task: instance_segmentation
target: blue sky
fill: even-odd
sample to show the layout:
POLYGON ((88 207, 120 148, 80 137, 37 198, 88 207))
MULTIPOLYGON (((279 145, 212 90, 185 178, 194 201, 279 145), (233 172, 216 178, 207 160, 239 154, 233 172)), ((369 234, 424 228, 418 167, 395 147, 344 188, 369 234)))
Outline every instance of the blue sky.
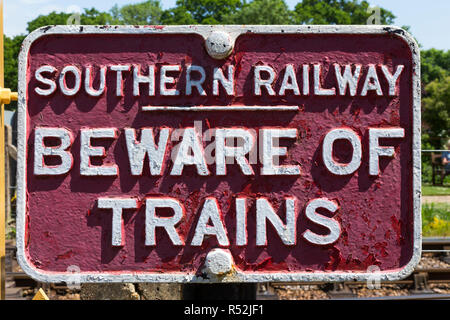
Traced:
MULTIPOLYGON (((391 11, 397 16, 395 24, 399 26, 408 25, 412 33, 423 47, 425 49, 434 48, 450 50, 450 38, 447 33, 450 28, 450 20, 449 16, 450 8, 450 0, 445 0, 368 0, 374 6, 378 5, 391 11)), ((131 3, 137 3, 143 0, 41 0, 4 0, 4 12, 5 18, 4 27, 6 35, 11 36, 26 32, 27 21, 29 21, 41 14, 46 14, 52 11, 77 12, 82 8, 89 8, 93 6, 100 10, 107 11, 115 4, 121 5, 131 3)), ((162 0, 161 2, 164 9, 170 8, 175 5, 176 0, 162 0)), ((293 9, 298 0, 287 0, 286 3, 293 9)))

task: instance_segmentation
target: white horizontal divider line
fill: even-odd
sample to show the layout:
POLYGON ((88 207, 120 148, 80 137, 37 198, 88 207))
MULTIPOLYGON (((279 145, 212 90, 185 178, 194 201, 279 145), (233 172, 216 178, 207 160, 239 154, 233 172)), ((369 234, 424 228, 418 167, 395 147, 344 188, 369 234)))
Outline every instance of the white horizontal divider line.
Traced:
POLYGON ((279 106, 142 106, 142 111, 298 111, 300 107, 296 106, 277 105, 279 106))

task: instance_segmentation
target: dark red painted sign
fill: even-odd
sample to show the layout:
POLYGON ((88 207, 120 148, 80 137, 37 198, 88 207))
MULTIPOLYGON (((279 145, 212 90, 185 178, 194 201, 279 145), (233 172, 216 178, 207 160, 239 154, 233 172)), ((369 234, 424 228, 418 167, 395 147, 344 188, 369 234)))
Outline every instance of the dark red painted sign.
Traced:
POLYGON ((67 281, 70 268, 77 267, 79 281, 144 281, 148 282, 227 281, 284 281, 369 279, 375 269, 380 279, 402 278, 411 272, 420 255, 420 99, 418 52, 414 41, 403 30, 378 27, 207 27, 85 27, 77 29, 62 26, 41 29, 26 38, 20 60, 20 72, 18 244, 21 265, 31 276, 46 281, 67 281))

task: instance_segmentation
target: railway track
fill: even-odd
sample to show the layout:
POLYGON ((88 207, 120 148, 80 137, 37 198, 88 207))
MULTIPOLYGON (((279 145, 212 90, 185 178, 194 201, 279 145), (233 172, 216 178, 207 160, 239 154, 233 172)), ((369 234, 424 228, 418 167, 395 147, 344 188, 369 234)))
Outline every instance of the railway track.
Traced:
POLYGON ((438 252, 449 253, 450 251, 450 237, 427 237, 422 239, 422 251, 425 252, 438 252))
MULTIPOLYGON (((365 285, 367 282, 347 282, 331 284, 319 281, 315 282, 275 283, 261 284, 258 289, 257 296, 258 300, 276 299, 275 290, 280 287, 287 286, 293 287, 298 286, 306 286, 333 287, 328 292, 328 296, 333 299, 363 299, 368 300, 387 299, 404 300, 427 299, 450 299, 450 295, 440 294, 434 294, 429 288, 429 284, 450 284, 450 268, 423 268, 417 267, 410 276, 402 280, 383 282, 379 283, 382 286, 387 284, 392 285, 404 285, 412 287, 412 295, 393 297, 355 298, 350 292, 349 288, 365 285)), ((27 289, 32 289, 42 287, 48 288, 62 294, 68 289, 64 283, 43 284, 36 281, 23 272, 12 272, 11 264, 7 264, 7 268, 6 277, 10 284, 14 284, 14 288, 27 289)), ((444 237, 440 238, 424 238, 422 244, 422 253, 442 254, 442 260, 450 264, 450 237, 444 237)), ((15 257, 15 247, 11 245, 7 245, 6 252, 12 261, 15 257)))

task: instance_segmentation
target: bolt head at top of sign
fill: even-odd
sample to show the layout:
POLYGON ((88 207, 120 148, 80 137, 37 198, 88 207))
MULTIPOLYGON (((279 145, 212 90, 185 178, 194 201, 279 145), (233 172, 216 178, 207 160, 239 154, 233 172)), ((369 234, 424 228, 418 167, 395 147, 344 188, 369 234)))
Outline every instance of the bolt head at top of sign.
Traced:
POLYGON ((307 34, 285 31, 265 33, 253 26, 248 33, 237 27, 212 30, 199 26, 197 30, 202 37, 180 31, 182 27, 170 27, 126 34, 126 29, 117 34, 112 30, 94 38, 91 32, 74 37, 41 37, 31 47, 24 74, 28 95, 25 103, 28 113, 22 148, 31 156, 26 159, 27 171, 18 175, 28 178, 25 188, 29 194, 25 214, 34 221, 26 251, 26 262, 64 256, 45 266, 46 271, 57 272, 69 265, 77 265, 87 276, 97 269, 108 278, 119 279, 109 273, 121 266, 134 272, 151 272, 146 281, 186 281, 175 274, 182 271, 192 281, 254 281, 268 270, 273 279, 312 279, 332 271, 348 273, 348 277, 364 278, 368 267, 375 264, 385 271, 402 269, 405 274, 417 254, 414 250, 417 228, 415 202, 411 196, 415 189, 413 144, 416 133, 416 63, 409 42, 380 28, 364 29, 368 33, 335 33, 326 28, 307 34), (67 254, 48 244, 38 245, 38 236, 50 232, 56 243, 91 243, 92 248, 67 254), (47 207, 60 212, 59 220, 64 222, 64 234, 56 225, 38 214, 47 207), (311 262, 319 265, 315 276, 304 275, 311 262), (402 245, 410 255, 410 261, 401 257, 402 245), (127 48, 119 49, 124 36, 128 38, 127 48), (63 194, 71 213, 60 202, 63 194), (357 250, 350 243, 357 239, 361 244, 357 250), (166 276, 154 277, 170 266, 166 276), (103 257, 95 263, 95 252, 103 257), (87 235, 85 239, 75 238, 79 234, 87 235))

